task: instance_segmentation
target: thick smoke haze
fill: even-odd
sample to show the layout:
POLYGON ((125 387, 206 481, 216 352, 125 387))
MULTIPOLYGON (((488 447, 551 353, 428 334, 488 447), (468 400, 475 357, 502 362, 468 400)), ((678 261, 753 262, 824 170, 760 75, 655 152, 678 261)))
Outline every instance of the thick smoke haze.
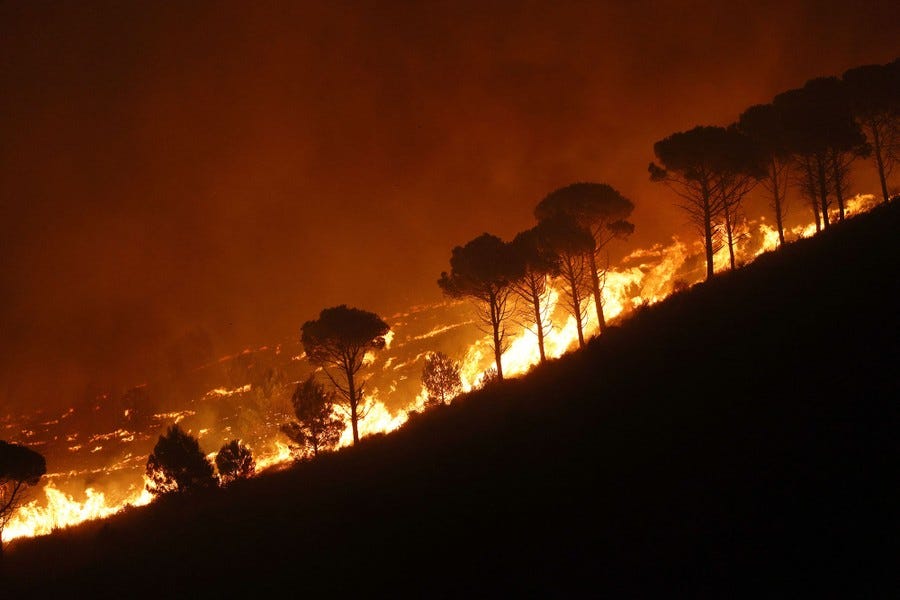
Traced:
MULTIPOLYGON (((60 406, 76 399, 91 382, 103 386, 136 385, 172 366, 172 356, 199 338, 217 355, 297 335, 299 325, 325 307, 345 302, 388 316, 409 306, 441 299, 436 281, 453 248, 486 230, 506 238, 533 224, 533 205, 554 188, 579 180, 608 182, 636 202, 631 249, 691 232, 665 189, 648 181, 653 141, 698 124, 728 124, 745 108, 816 76, 835 75, 860 64, 888 62, 898 56, 895 3, 808 2, 476 2, 4 3, 0 6, 0 333, 0 408, 23 405, 60 406)), ((853 174, 859 191, 873 191, 867 170, 853 174)), ((806 216, 798 199, 792 214, 806 216)))

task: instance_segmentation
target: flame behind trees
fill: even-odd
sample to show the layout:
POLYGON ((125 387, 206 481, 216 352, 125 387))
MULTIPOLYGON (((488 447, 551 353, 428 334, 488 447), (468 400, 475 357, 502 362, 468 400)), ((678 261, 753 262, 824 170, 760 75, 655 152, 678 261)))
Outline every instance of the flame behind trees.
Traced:
POLYGON ((774 97, 774 105, 785 115, 784 122, 789 146, 800 169, 799 187, 810 202, 816 221, 817 230, 829 227, 830 190, 835 192, 841 218, 844 214, 844 201, 847 191, 846 177, 850 162, 856 157, 868 155, 869 149, 865 136, 857 123, 853 120, 848 95, 840 80, 834 77, 811 79, 801 88, 790 90, 774 97))
POLYGON ((546 331, 553 325, 550 321, 550 308, 548 300, 548 280, 560 274, 560 258, 542 234, 540 227, 535 227, 517 234, 510 245, 517 264, 518 277, 513 281, 513 289, 524 300, 526 307, 522 310, 527 324, 533 319, 541 363, 547 361, 544 340, 546 331))
POLYGON ((594 298, 600 332, 606 327, 603 303, 600 271, 597 262, 598 256, 611 240, 627 238, 634 231, 634 225, 627 220, 634 208, 634 204, 609 184, 599 183, 577 182, 558 189, 547 195, 535 208, 535 217, 540 221, 566 216, 589 232, 594 242, 592 249, 586 254, 590 276, 591 291, 594 298))
POLYGON ((580 348, 585 345, 584 329, 587 319, 585 312, 591 291, 591 278, 589 274, 592 268, 590 258, 594 254, 595 242, 590 232, 567 215, 560 215, 540 222, 537 228, 539 238, 550 248, 558 260, 559 274, 564 283, 568 300, 567 307, 574 319, 580 348))
POLYGON ((717 250, 716 244, 723 224, 730 252, 732 269, 735 265, 733 232, 738 209, 743 198, 753 186, 757 177, 764 176, 762 156, 751 139, 733 127, 698 126, 688 131, 675 133, 654 144, 654 153, 663 166, 650 162, 649 169, 651 180, 666 183, 682 200, 678 205, 687 212, 690 222, 695 225, 703 237, 706 255, 707 279, 712 279, 714 272, 714 255, 717 250))
POLYGON ((0 440, 0 558, 3 550, 2 534, 4 529, 20 506, 24 497, 23 493, 28 486, 36 485, 40 479, 46 472, 46 461, 42 455, 21 445, 13 444, 0 440))
POLYGON ((498 379, 504 379, 501 358, 508 345, 506 330, 506 322, 513 313, 514 305, 509 301, 516 275, 515 258, 510 247, 496 236, 485 233, 464 245, 453 248, 450 262, 452 271, 442 273, 437 285, 451 298, 469 298, 474 299, 480 322, 488 329, 484 332, 491 335, 498 379))
POLYGON ((301 342, 311 364, 321 367, 339 394, 346 402, 351 422, 354 444, 359 442, 358 421, 366 416, 361 411, 365 382, 359 380, 358 375, 367 352, 385 348, 385 336, 391 329, 381 318, 370 312, 341 305, 322 310, 318 319, 305 322, 301 328, 301 342))
POLYGON ((762 179, 763 184, 772 196, 771 207, 773 211, 780 245, 785 243, 784 228, 784 220, 786 213, 786 196, 789 178, 791 155, 788 138, 785 133, 785 113, 773 104, 751 106, 740 115, 737 127, 755 141, 761 153, 766 175, 762 179))

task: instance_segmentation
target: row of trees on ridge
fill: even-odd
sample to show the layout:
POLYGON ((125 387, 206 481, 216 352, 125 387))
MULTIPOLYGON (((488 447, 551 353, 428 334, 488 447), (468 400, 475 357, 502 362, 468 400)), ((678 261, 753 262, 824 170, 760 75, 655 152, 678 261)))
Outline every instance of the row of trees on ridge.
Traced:
POLYGON ((792 182, 807 201, 814 218, 817 231, 830 226, 830 211, 836 203, 838 219, 843 220, 850 186, 849 169, 856 159, 871 156, 875 163, 884 203, 889 200, 889 177, 900 156, 900 63, 899 59, 885 65, 867 65, 848 70, 842 78, 826 77, 810 80, 803 87, 778 94, 771 103, 753 106, 744 111, 735 123, 727 127, 699 126, 688 131, 675 133, 655 143, 654 152, 659 162, 649 164, 650 179, 668 184, 681 198, 679 203, 704 240, 708 279, 713 276, 713 254, 723 246, 728 246, 731 269, 735 267, 735 234, 743 218, 741 207, 744 197, 760 182, 771 196, 771 206, 781 245, 785 242, 784 223, 788 185, 792 182))
POLYGON ((532 329, 537 338, 541 362, 546 361, 545 336, 551 326, 548 302, 548 284, 555 279, 561 280, 566 291, 568 312, 574 317, 580 346, 585 344, 584 327, 587 319, 586 310, 588 301, 593 298, 600 331, 606 327, 603 292, 608 264, 607 246, 612 240, 628 238, 635 226, 627 220, 634 208, 633 203, 610 185, 602 183, 579 182, 555 190, 540 201, 533 211, 538 223, 533 227, 516 235, 510 243, 486 232, 452 251, 449 272, 442 273, 437 285, 451 298, 468 298, 474 302, 483 331, 491 337, 497 378, 503 380, 502 354, 508 348, 507 325, 512 318, 532 329))

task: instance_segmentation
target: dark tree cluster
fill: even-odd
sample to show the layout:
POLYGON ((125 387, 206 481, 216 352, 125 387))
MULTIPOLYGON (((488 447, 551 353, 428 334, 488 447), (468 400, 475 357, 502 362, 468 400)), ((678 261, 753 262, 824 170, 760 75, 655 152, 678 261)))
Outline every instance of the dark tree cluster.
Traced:
POLYGON ((213 464, 202 451, 198 439, 182 429, 178 424, 173 424, 159 439, 148 459, 146 466, 147 490, 156 495, 183 494, 230 484, 237 480, 249 478, 255 474, 255 462, 249 447, 237 440, 233 440, 223 445, 215 457, 215 465, 218 469, 218 477, 213 464))
POLYGON ((707 279, 713 276, 713 254, 727 244, 732 270, 735 266, 734 246, 736 226, 743 217, 740 209, 743 198, 758 183, 762 183, 771 198, 771 206, 781 245, 785 242, 784 227, 787 191, 791 181, 809 204, 818 230, 829 227, 835 207, 838 219, 843 220, 850 187, 850 167, 856 159, 870 156, 874 159, 884 202, 889 201, 889 178, 900 154, 900 63, 900 59, 885 65, 867 65, 848 70, 842 78, 824 77, 811 80, 801 87, 778 94, 769 104, 751 106, 741 114, 737 122, 727 127, 699 126, 688 131, 675 133, 657 142, 653 148, 659 164, 650 163, 650 179, 667 183, 681 199, 678 205, 684 209, 703 238, 706 253, 707 279))
POLYGON ((503 380, 502 356, 508 345, 507 327, 511 319, 518 317, 537 337, 541 360, 546 361, 545 336, 551 324, 548 303, 548 284, 555 279, 562 283, 567 297, 566 307, 576 322, 580 346, 585 344, 584 328, 589 299, 593 298, 600 331, 606 327, 602 295, 609 261, 606 249, 611 240, 628 238, 635 226, 627 220, 634 208, 633 203, 608 184, 579 182, 555 190, 539 202, 534 211, 538 223, 532 228, 516 235, 512 242, 505 242, 496 236, 486 233, 451 251, 450 271, 441 273, 438 285, 448 297, 473 299, 484 332, 491 336, 497 380, 503 380))

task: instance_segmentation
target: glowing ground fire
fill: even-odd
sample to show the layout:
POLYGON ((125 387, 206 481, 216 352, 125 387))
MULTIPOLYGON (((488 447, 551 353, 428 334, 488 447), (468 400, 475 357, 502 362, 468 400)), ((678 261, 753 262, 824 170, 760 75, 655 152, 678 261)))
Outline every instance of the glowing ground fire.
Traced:
MULTIPOLYGON (((602 293, 605 313, 609 320, 624 316, 636 307, 654 304, 666 298, 676 289, 696 283, 705 276, 705 268, 696 258, 703 254, 699 242, 690 244, 674 238, 670 244, 636 250, 626 257, 619 266, 608 271, 602 293)), ((51 473, 43 489, 43 498, 32 500, 20 509, 3 531, 3 541, 48 534, 54 530, 113 515, 129 507, 145 506, 154 500, 141 480, 131 483, 125 493, 117 495, 115 500, 93 487, 84 487, 83 500, 63 491, 55 482, 75 473, 51 473)), ((400 410, 391 411, 379 396, 396 393, 393 386, 387 390, 373 389, 366 394, 365 418, 360 423, 360 436, 394 431, 407 421, 410 412, 424 409, 426 396, 424 385, 400 410)), ((552 327, 544 334, 547 358, 558 358, 577 345, 576 321, 557 306, 565 292, 550 286, 546 298, 552 317, 552 327)), ((527 326, 519 325, 511 333, 508 347, 502 357, 504 373, 509 376, 522 375, 540 361, 536 335, 527 326)), ((763 221, 751 221, 739 232, 736 251, 739 264, 746 264, 761 254, 777 248, 778 232, 763 221)), ((492 363, 491 340, 486 336, 471 343, 460 361, 463 389, 466 393, 480 385, 492 363)), ((262 447, 254 449, 258 472, 289 464, 295 459, 292 450, 282 434, 274 433, 262 447)), ((858 195, 847 203, 847 215, 868 211, 877 203, 872 195, 858 195)), ((125 428, 110 433, 89 438, 88 444, 102 444, 106 439, 118 438, 130 442, 135 436, 125 428)), ((251 391, 248 384, 235 389, 215 388, 206 394, 206 398, 222 398, 251 391)), ((419 341, 456 329, 461 323, 442 323, 430 332, 410 338, 419 341)), ((385 370, 421 364, 421 352, 396 365, 392 357, 381 366, 385 370)), ((816 227, 813 223, 790 229, 789 238, 796 239, 815 235, 816 227)), ((584 312, 586 318, 585 331, 592 334, 597 332, 596 310, 590 303, 584 312)), ((728 253, 723 248, 715 256, 716 272, 728 267, 728 253)), ((191 410, 161 414, 176 423, 191 414, 191 410)), ((349 424, 340 439, 340 447, 352 445, 352 433, 349 424)), ((143 456, 133 457, 131 469, 147 459, 143 456)), ((129 465, 112 465, 106 472, 110 473, 129 465)), ((390 331, 390 341, 396 344, 396 331, 390 331)), ((74 443, 73 453, 83 447, 74 443)))

